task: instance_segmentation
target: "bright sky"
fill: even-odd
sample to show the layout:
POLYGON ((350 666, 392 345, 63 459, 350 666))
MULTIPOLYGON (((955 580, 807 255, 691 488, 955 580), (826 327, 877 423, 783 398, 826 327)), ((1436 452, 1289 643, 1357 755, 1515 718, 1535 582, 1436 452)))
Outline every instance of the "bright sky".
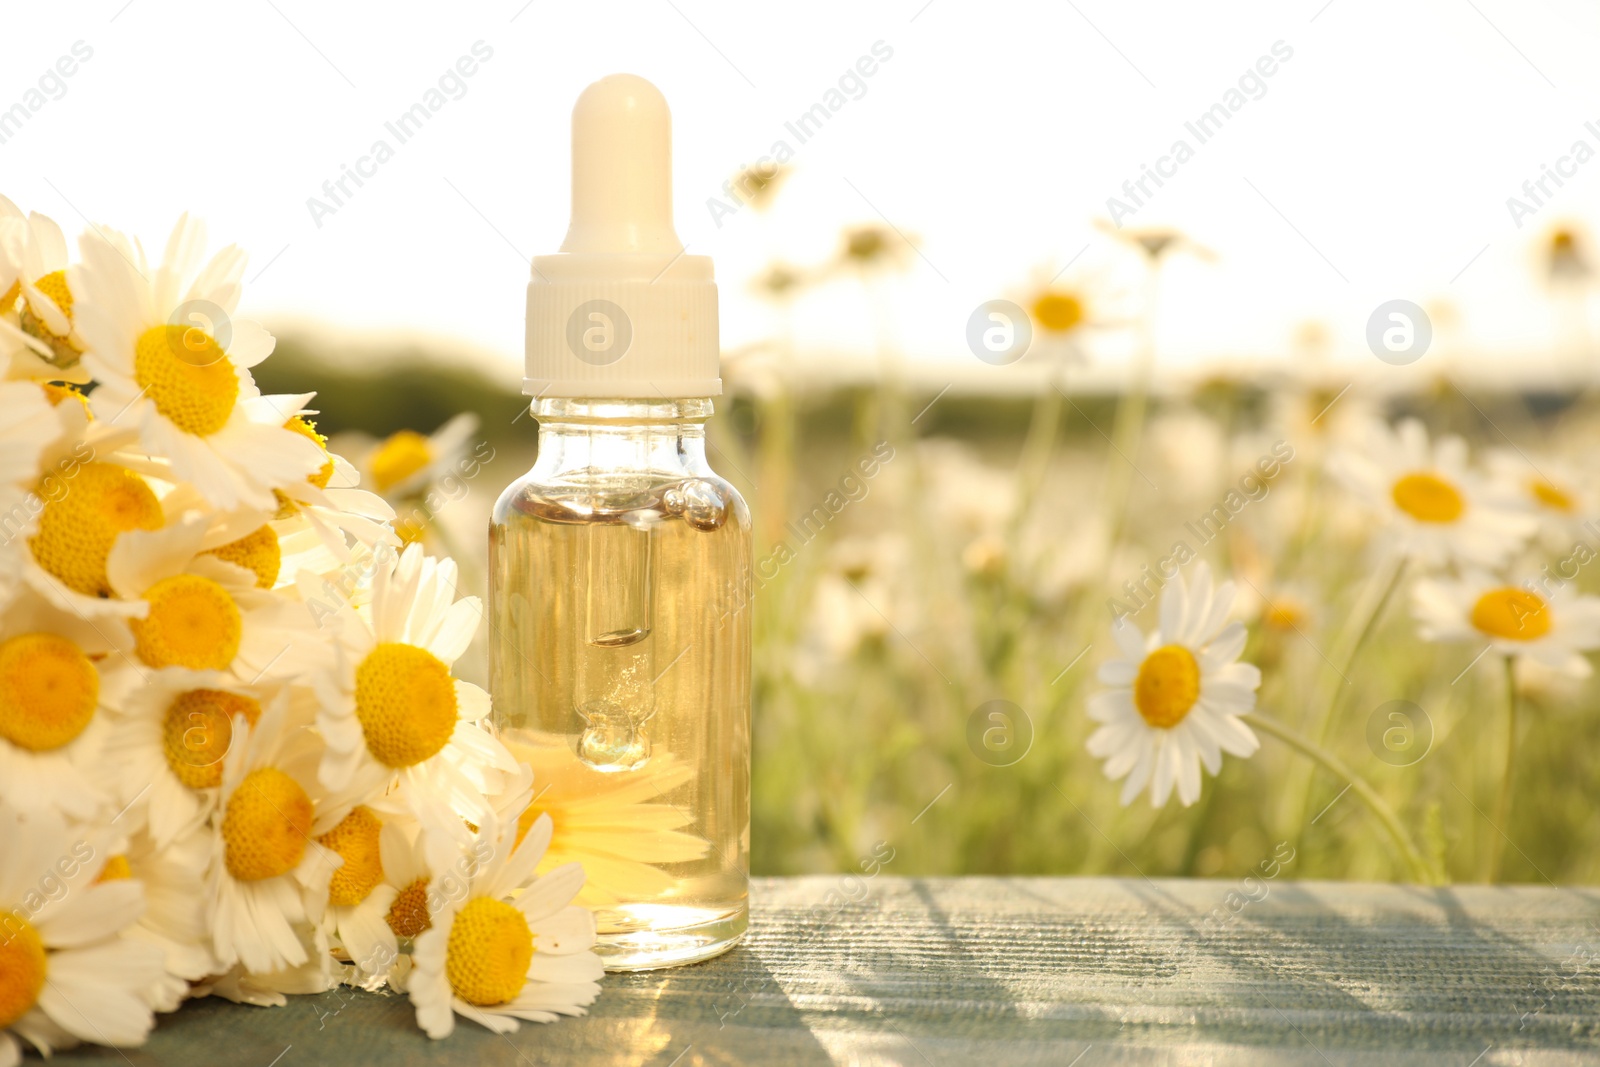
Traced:
MULTIPOLYGON (((905 0, 784 5, 677 0, 624 3, 525 3, 340 5, 299 0, 245 0, 231 4, 111 0, 89 4, 9 4, 0 107, 44 103, 0 145, 0 192, 79 231, 85 217, 138 234, 157 249, 183 209, 206 216, 217 242, 236 241, 253 251, 244 311, 277 325, 305 318, 356 330, 404 330, 457 338, 502 357, 511 376, 520 360, 527 255, 556 251, 567 225, 569 113, 578 92, 603 74, 630 70, 657 82, 674 108, 677 226, 690 251, 717 259, 726 347, 761 338, 773 325, 746 282, 775 256, 806 265, 833 255, 842 225, 884 220, 919 239, 921 257, 883 290, 891 336, 916 359, 973 362, 963 340, 968 315, 987 298, 1018 295, 1080 254, 1063 278, 1115 290, 1119 251, 1092 223, 1110 217, 1107 200, 1184 138, 1194 152, 1127 223, 1177 226, 1217 254, 1215 263, 1175 258, 1165 272, 1160 335, 1167 358, 1284 355, 1299 323, 1322 320, 1339 355, 1370 361, 1363 339, 1368 314, 1387 299, 1450 303, 1472 348, 1524 359, 1547 347, 1562 319, 1539 280, 1537 246, 1552 225, 1573 220, 1600 233, 1600 159, 1587 160, 1518 228, 1505 202, 1582 141, 1600 151, 1600 8, 1566 0, 1304 0, 1234 4, 905 0), (795 150, 795 173, 768 216, 744 209, 715 224, 705 204, 728 176, 782 140, 795 150), (893 54, 806 144, 784 126, 826 96, 873 46, 893 54), (306 203, 382 138, 395 152, 319 229, 306 203), (1203 144, 1186 128, 1276 48, 1280 56, 1221 130, 1203 144), (450 99, 403 145, 384 127, 439 85, 450 99), (76 49, 93 53, 59 81, 47 72, 76 49), (448 73, 477 49, 470 78, 448 73)), ((841 283, 799 304, 797 333, 805 351, 871 351, 877 334, 863 294, 841 283)))

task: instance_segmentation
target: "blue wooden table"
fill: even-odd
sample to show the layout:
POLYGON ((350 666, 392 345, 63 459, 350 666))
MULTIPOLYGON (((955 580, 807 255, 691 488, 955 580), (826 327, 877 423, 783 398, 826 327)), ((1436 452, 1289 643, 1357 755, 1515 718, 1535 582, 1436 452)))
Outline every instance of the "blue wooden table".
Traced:
POLYGON ((1431 889, 1360 884, 1056 878, 852 879, 818 876, 755 882, 751 934, 739 949, 706 964, 647 974, 609 977, 589 1017, 500 1037, 462 1021, 450 1041, 432 1043, 417 1031, 404 998, 347 991, 295 999, 287 1009, 250 1009, 213 1000, 195 1002, 162 1022, 145 1049, 60 1054, 54 1063, 390 1067, 409 1065, 732 1064, 1074 1065, 1200 1063, 1431 1065, 1600 1063, 1600 890, 1527 887, 1431 889))

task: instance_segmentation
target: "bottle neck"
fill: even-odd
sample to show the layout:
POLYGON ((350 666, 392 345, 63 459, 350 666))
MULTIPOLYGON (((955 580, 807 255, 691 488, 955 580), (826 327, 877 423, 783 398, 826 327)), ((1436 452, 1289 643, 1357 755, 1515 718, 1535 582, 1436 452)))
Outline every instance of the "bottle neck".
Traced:
POLYGON ((588 398, 547 398, 534 400, 530 411, 539 424, 538 455, 531 475, 545 481, 585 481, 608 472, 635 471, 671 474, 710 473, 705 456, 705 423, 714 410, 710 397, 653 400, 588 398))

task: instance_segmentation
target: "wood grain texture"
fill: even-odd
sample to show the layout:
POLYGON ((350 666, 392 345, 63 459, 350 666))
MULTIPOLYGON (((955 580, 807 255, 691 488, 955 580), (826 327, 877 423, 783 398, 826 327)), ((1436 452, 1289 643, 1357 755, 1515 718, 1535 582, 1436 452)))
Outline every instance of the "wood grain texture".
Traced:
POLYGON ((1181 880, 998 878, 856 880, 820 877, 756 881, 752 930, 745 943, 717 961, 663 972, 609 977, 589 1017, 499 1037, 461 1020, 451 1040, 431 1043, 417 1031, 404 998, 347 992, 294 999, 285 1010, 250 1009, 207 999, 163 1020, 145 1049, 83 1050, 57 1056, 55 1064, 240 1065, 245 1067, 589 1064, 666 1065, 860 1063, 951 1065, 1190 1063, 1335 1064, 1600 1064, 1600 890, 1521 887, 1445 889, 1275 881, 1255 885, 1181 880))

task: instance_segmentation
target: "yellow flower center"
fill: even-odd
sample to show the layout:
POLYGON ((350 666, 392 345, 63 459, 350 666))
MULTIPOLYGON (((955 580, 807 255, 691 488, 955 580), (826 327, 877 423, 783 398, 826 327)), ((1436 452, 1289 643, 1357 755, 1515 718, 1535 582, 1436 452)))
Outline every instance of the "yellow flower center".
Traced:
POLYGON ((222 690, 198 689, 181 693, 169 707, 163 720, 163 748, 168 766, 183 785, 195 791, 220 786, 223 761, 233 742, 233 718, 241 713, 252 727, 259 720, 262 710, 257 700, 222 690))
POLYGON ((47 973, 47 955, 41 938, 33 926, 15 912, 0 914, 0 1031, 18 1021, 34 1007, 44 987, 47 973))
MULTIPOLYGON (((284 424, 284 428, 300 434, 314 441, 325 454, 327 453, 327 438, 319 433, 311 421, 302 416, 293 416, 284 424)), ((326 488, 334 472, 334 464, 330 457, 317 472, 307 476, 307 481, 318 488, 326 488)))
POLYGON ((13 283, 0 299, 0 313, 8 312, 14 310, 21 291, 21 285, 20 280, 13 283))
POLYGON ((1064 333, 1070 331, 1082 323, 1085 317, 1083 304, 1079 298, 1068 292, 1052 290, 1041 293, 1035 299, 1031 309, 1032 317, 1045 330, 1052 333, 1064 333))
POLYGON ((426 897, 428 878, 415 879, 399 891, 386 916, 386 922, 398 938, 414 938, 431 927, 431 920, 428 914, 426 897))
POLYGON ((256 881, 280 876, 296 868, 304 856, 313 819, 313 805, 305 790, 289 775, 274 767, 263 767, 248 773, 228 802, 221 829, 226 867, 233 877, 242 881, 256 881))
POLYGON ((66 280, 66 272, 62 270, 49 273, 40 278, 34 283, 34 287, 53 301, 62 312, 70 317, 72 312, 74 303, 73 296, 66 280))
POLYGON ((319 843, 340 855, 344 862, 333 874, 330 886, 329 903, 334 906, 349 907, 362 903, 383 879, 379 842, 382 823, 366 806, 357 806, 333 829, 317 839, 319 843))
POLYGON ((1403 476, 1392 485, 1391 494, 1394 503, 1404 512, 1420 522, 1443 524, 1455 522, 1465 511, 1465 502, 1459 491, 1448 482, 1431 473, 1413 472, 1403 476))
POLYGON ((194 326, 168 325, 146 329, 137 342, 134 364, 135 378, 161 414, 186 433, 207 437, 222 429, 231 415, 240 391, 239 376, 220 346, 207 333, 194 326))
POLYGON ((106 559, 118 535, 134 529, 157 530, 163 525, 162 506, 142 477, 124 468, 106 463, 90 463, 80 466, 70 478, 49 478, 35 490, 45 503, 40 513, 38 531, 28 542, 40 567, 61 580, 68 588, 85 595, 106 598, 113 596, 106 573, 106 559))
POLYGON ((1550 632, 1552 625, 1551 615, 1544 600, 1534 593, 1515 587, 1499 587, 1482 594, 1473 607, 1470 618, 1474 627, 1485 634, 1503 639, 1530 641, 1543 637, 1550 632))
POLYGON ((447 666, 426 650, 404 643, 380 643, 363 660, 357 668, 355 694, 357 716, 362 726, 367 746, 374 757, 387 766, 398 768, 421 763, 440 752, 453 734, 459 715, 454 683, 447 666))
POLYGON ((1529 484, 1530 491, 1538 503, 1545 507, 1565 513, 1573 513, 1576 509, 1576 502, 1573 496, 1548 480, 1536 479, 1529 484))
POLYGON ((848 258, 863 263, 870 263, 886 253, 889 247, 884 231, 874 226, 864 226, 851 229, 846 235, 845 253, 848 258))
POLYGON ((1303 605, 1292 599, 1275 599, 1270 601, 1263 612, 1262 621, 1271 628, 1279 630, 1290 630, 1298 628, 1308 617, 1303 605))
POLYGON ((0 644, 0 737, 29 751, 47 751, 61 747, 78 737, 90 722, 98 703, 100 678, 91 660, 77 645, 65 638, 51 633, 35 633, 16 636, 0 644))
MULTIPOLYGON (((67 336, 54 333, 45 322, 37 309, 25 301, 18 321, 24 331, 50 346, 55 364, 64 367, 76 362, 82 351, 67 336)), ((56 271, 41 277, 34 283, 34 287, 56 304, 60 311, 72 321, 73 299, 64 271, 56 271)))
POLYGON ((532 934, 522 913, 510 904, 486 897, 472 899, 456 916, 449 933, 445 970, 454 993, 472 1005, 485 1006, 502 1004, 516 998, 523 990, 534 951, 532 934))
POLYGON ((392 435, 377 448, 369 462, 375 489, 380 493, 386 492, 414 475, 432 461, 431 447, 427 437, 411 430, 401 430, 392 435))
POLYGON ((205 553, 242 567, 254 573, 258 588, 271 589, 276 582, 281 566, 282 554, 277 535, 270 526, 263 525, 249 534, 205 553))
POLYGON ((195 575, 179 575, 158 581, 143 597, 150 604, 147 618, 130 620, 136 641, 136 653, 150 667, 180 666, 195 669, 227 669, 237 654, 241 637, 241 616, 238 607, 223 587, 213 580, 195 575))
POLYGON ((39 382, 40 387, 49 403, 54 407, 58 407, 65 401, 70 399, 81 406, 87 414, 89 409, 86 395, 69 385, 55 382, 39 382))
POLYGON ((111 856, 94 880, 93 884, 101 884, 107 882, 119 880, 128 880, 133 877, 130 862, 124 853, 111 856))
POLYGON ((426 520, 416 516, 409 516, 401 517, 397 516, 393 523, 393 529, 403 546, 424 542, 427 527, 426 520))
POLYGON ((1171 644, 1158 648, 1146 657, 1139 668, 1134 685, 1134 700, 1138 711, 1149 725, 1159 728, 1173 728, 1184 719, 1198 699, 1200 691, 1200 670, 1194 655, 1182 645, 1171 644))

